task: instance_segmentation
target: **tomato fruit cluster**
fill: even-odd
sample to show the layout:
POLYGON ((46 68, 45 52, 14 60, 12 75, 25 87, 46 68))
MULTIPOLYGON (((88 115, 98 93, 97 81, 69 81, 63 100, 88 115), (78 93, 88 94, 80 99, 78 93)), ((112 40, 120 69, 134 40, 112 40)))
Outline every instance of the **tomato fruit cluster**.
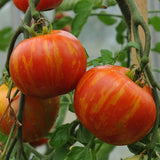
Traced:
POLYGON ((47 98, 64 94, 74 89, 82 75, 85 73, 87 64, 86 54, 85 50, 78 39, 70 33, 62 30, 53 30, 52 33, 40 36, 34 37, 24 40, 17 45, 14 49, 12 53, 10 58, 9 67, 10 73, 14 83, 20 91, 26 95, 38 97, 43 98, 47 98))
MULTIPOLYGON (((57 97, 46 99, 41 99, 33 97, 27 96, 25 96, 25 101, 23 115, 23 123, 22 127, 23 135, 23 141, 26 142, 31 142, 39 139, 46 135, 52 127, 57 117, 59 109, 60 103, 60 99, 61 98, 57 97)), ((8 109, 2 120, 0 124, 0 132, 6 135, 9 135, 11 128, 12 127, 14 123, 14 119, 10 114, 8 109)), ((6 97, 8 91, 8 87, 4 84, 3 83, 0 87, 0 118, 8 105, 8 100, 6 97)), ((14 99, 11 104, 11 106, 14 110, 16 114, 18 111, 19 106, 20 94, 18 94, 14 99)), ((13 94, 17 88, 15 88, 17 87, 13 88, 11 94, 13 94)))
MULTIPOLYGON (((36 10, 41 11, 52 9, 56 8, 61 4, 63 0, 40 0, 40 1, 36 9, 36 10)), ((29 5, 29 0, 13 0, 14 3, 17 8, 24 12, 26 12, 27 9, 29 5)))
POLYGON ((79 119, 84 126, 92 133, 98 138, 107 143, 115 145, 126 145, 131 144, 140 140, 150 131, 154 124, 156 116, 156 109, 154 101, 152 95, 151 90, 146 86, 142 88, 126 76, 126 72, 129 69, 119 66, 106 65, 108 66, 101 66, 93 68, 86 72, 79 81, 75 91, 74 101, 74 105, 75 111, 79 119))

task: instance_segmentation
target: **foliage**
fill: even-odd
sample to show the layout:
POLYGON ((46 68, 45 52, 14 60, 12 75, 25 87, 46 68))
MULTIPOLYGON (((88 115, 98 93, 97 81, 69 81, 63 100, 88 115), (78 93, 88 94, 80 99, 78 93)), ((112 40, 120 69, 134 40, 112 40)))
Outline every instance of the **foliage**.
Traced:
MULTIPOLYGON (((82 125, 78 119, 76 119, 69 123, 63 123, 66 113, 70 113, 75 114, 73 105, 73 101, 74 91, 69 93, 61 96, 61 106, 57 120, 52 131, 45 137, 49 139, 49 143, 45 144, 47 148, 44 154, 39 153, 34 147, 27 143, 22 144, 18 142, 15 146, 15 141, 10 139, 6 136, 0 134, 0 141, 1 159, 4 160, 8 159, 13 160, 18 160, 19 148, 21 148, 22 154, 21 159, 24 160, 28 159, 35 160, 84 160, 107 160, 110 154, 115 146, 110 145, 103 142, 96 138, 82 125)), ((68 0, 64 0, 61 6, 58 7, 54 12, 64 12, 72 11, 74 14, 70 16, 55 20, 51 22, 54 29, 62 29, 67 24, 71 24, 71 33, 78 37, 81 33, 90 16, 97 16, 97 23, 102 23, 107 26, 114 26, 116 34, 115 40, 122 50, 115 52, 106 48, 100 49, 100 56, 90 60, 88 56, 88 68, 90 68, 101 65, 112 64, 117 64, 122 66, 129 67, 131 63, 130 52, 130 47, 135 47, 138 53, 141 49, 140 45, 136 42, 131 42, 128 35, 129 30, 126 22, 122 15, 112 15, 101 7, 111 7, 117 5, 118 0, 108 0, 108 5, 104 6, 104 0, 68 0)), ((151 155, 155 159, 160 156, 159 138, 156 134, 157 128, 156 124, 153 130, 153 134, 155 138, 152 139, 152 132, 149 133, 140 143, 129 146, 128 147, 132 153, 137 154, 148 154, 151 160, 151 155)), ((16 39, 19 35, 19 33, 23 32, 25 37, 27 36, 26 31, 23 27, 22 24, 14 33, 12 27, 7 27, 0 30, 0 51, 5 51, 6 53, 9 46, 8 52, 15 47, 13 45, 16 41, 16 39)), ((160 16, 159 16, 153 12, 152 16, 149 19, 149 25, 151 25, 156 32, 160 32, 160 16)), ((151 50, 153 52, 160 53, 160 42, 157 42, 151 50)), ((156 89, 158 88, 156 83, 154 80, 153 91, 155 99, 157 98, 156 89)), ((0 3, 0 8, 4 6, 9 0, 2 0, 0 3)), ((160 72, 159 68, 154 71, 160 72)), ((142 62, 142 71, 144 67, 145 68, 142 62)), ((25 24, 26 17, 24 17, 24 22, 25 24)), ((152 85, 151 80, 148 84, 152 85)), ((38 26, 34 27, 38 29, 38 26)), ((30 18, 29 23, 31 20, 31 16, 30 18)), ((145 77, 146 75, 146 69, 145 72, 145 77)), ((37 21, 36 16, 35 21, 37 21)), ((94 34, 94 31, 91 32, 94 34)), ((122 3, 125 1, 121 1, 122 3)), ((158 118, 157 121, 158 124, 158 118)))

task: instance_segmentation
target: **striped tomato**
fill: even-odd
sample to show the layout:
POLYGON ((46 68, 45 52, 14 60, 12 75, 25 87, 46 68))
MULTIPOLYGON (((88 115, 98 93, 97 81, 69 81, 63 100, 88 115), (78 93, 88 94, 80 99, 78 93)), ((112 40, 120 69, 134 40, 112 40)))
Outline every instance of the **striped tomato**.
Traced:
POLYGON ((27 95, 39 97, 43 98, 47 98, 59 95, 64 94, 74 89, 77 83, 86 70, 87 63, 86 54, 84 49, 79 40, 70 33, 65 31, 59 30, 55 30, 50 34, 48 34, 36 37, 30 38, 21 42, 16 46, 11 55, 9 65, 11 76, 15 84, 21 92, 27 95))
MULTIPOLYGON (((34 98, 26 95, 25 100, 23 115, 23 123, 22 127, 23 133, 23 141, 26 142, 30 142, 35 141, 41 138, 47 134, 52 127, 57 117, 59 109, 60 101, 59 97, 52 98, 48 99, 42 99, 34 98)), ((14 122, 14 118, 9 114, 9 110, 8 109, 0 123, 0 132, 6 135, 9 135, 12 126, 14 122)), ((0 87, 0 119, 5 110, 8 105, 8 100, 6 97, 8 91, 8 87, 4 84, 3 83, 0 87)), ((20 96, 19 93, 14 99, 11 105, 15 112, 16 113, 18 112, 20 96)), ((13 87, 12 94, 15 92, 16 88, 14 88, 13 87)))
POLYGON ((143 89, 126 76, 127 68, 116 66, 109 65, 107 66, 101 66, 93 68, 86 72, 80 80, 76 88, 75 92, 74 101, 74 105, 75 111, 79 119, 84 126, 92 133, 98 138, 107 143, 115 145, 124 145, 131 144, 141 139, 150 131, 154 124, 156 116, 156 109, 154 101, 152 95, 151 91, 146 85, 143 89))
MULTIPOLYGON (((39 11, 47 10, 56 8, 61 4, 63 0, 40 0, 40 1, 36 9, 39 11)), ((29 5, 29 0, 13 0, 14 3, 17 8, 24 12, 26 12, 27 9, 29 5)))

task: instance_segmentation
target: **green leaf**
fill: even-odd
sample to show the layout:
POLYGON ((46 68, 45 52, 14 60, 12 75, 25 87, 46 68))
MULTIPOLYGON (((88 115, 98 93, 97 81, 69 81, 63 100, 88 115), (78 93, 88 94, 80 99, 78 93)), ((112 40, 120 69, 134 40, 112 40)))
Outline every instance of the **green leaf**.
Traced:
POLYGON ((87 62, 87 65, 88 67, 93 66, 95 67, 101 65, 102 61, 102 57, 97 57, 96 59, 90 60, 91 61, 87 62))
POLYGON ((90 151, 87 147, 80 147, 76 146, 75 148, 74 146, 68 154, 66 158, 64 159, 67 160, 91 160, 91 156, 90 151))
POLYGON ((154 68, 153 71, 159 73, 160 73, 160 69, 154 68))
POLYGON ((61 19, 55 20, 54 21, 52 24, 53 29, 63 29, 66 25, 71 24, 72 20, 72 18, 68 16, 62 18, 61 19))
POLYGON ((160 42, 156 43, 154 48, 150 49, 155 52, 160 53, 160 42))
POLYGON ((87 0, 83 0, 79 1, 76 5, 75 4, 74 11, 76 15, 73 20, 72 22, 71 29, 71 33, 75 35, 77 38, 80 33, 83 27, 87 21, 88 18, 91 13, 93 4, 92 3, 91 1, 87 0))
MULTIPOLYGON (((116 19, 111 16, 106 14, 107 15, 99 15, 98 18, 101 22, 107 25, 112 25, 116 23, 117 21, 117 19, 116 19)), ((100 14, 103 13, 107 13, 105 12, 100 12, 100 14)))
POLYGON ((10 42, 13 34, 13 31, 11 27, 6 27, 8 28, 5 28, 1 30, 0 31, 0 49, 1 51, 5 51, 9 45, 10 42))
POLYGON ((151 24, 156 31, 160 31, 160 17, 156 15, 153 17, 149 18, 149 24, 151 24))
POLYGON ((64 146, 59 148, 58 147, 55 151, 54 158, 54 160, 64 160, 66 156, 69 151, 69 148, 64 146))
POLYGON ((6 142, 7 138, 7 136, 0 133, 0 142, 4 144, 6 142))
POLYGON ((62 145, 66 144, 70 137, 71 125, 72 124, 67 124, 63 125, 57 128, 53 134, 50 141, 50 145, 54 148, 58 148, 64 146, 62 145))
POLYGON ((120 44, 124 44, 125 40, 125 38, 123 34, 119 33, 117 33, 116 37, 116 41, 120 44))
POLYGON ((112 52, 108 50, 102 49, 101 52, 101 54, 103 62, 102 61, 103 65, 107 64, 111 64, 113 61, 113 59, 112 52))
POLYGON ((81 124, 80 124, 78 129, 77 132, 77 140, 81 143, 86 145, 86 143, 87 145, 90 139, 90 137, 93 135, 81 124))
MULTIPOLYGON (((102 145, 98 151, 97 153, 98 159, 99 160, 108 160, 109 156, 111 152, 114 148, 115 146, 107 144, 102 142, 103 143, 99 145, 102 145)), ((95 147, 100 147, 98 145, 95 147)))
POLYGON ((125 40, 126 35, 125 37, 124 32, 126 29, 126 25, 124 21, 125 20, 121 20, 119 24, 118 24, 116 28, 117 34, 116 35, 116 39, 119 44, 123 44, 125 40))

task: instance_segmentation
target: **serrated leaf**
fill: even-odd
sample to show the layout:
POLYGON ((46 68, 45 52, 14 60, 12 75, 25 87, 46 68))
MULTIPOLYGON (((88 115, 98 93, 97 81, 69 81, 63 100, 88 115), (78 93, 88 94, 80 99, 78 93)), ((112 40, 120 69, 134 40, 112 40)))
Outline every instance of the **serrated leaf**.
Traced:
POLYGON ((83 27, 87 21, 88 18, 91 13, 93 4, 92 3, 91 1, 87 0, 83 0, 79 1, 76 5, 75 4, 74 11, 76 15, 73 20, 72 22, 71 29, 71 33, 75 35, 77 38, 80 33, 83 27))
POLYGON ((76 146, 75 148, 74 146, 68 154, 66 158, 64 159, 67 160, 91 160, 91 156, 90 151, 87 147, 80 147, 76 146))
POLYGON ((112 52, 108 50, 102 49, 101 52, 102 59, 103 61, 103 65, 107 64, 111 64, 113 61, 113 59, 112 52))
POLYGON ((151 24, 156 31, 160 31, 160 17, 156 15, 153 17, 149 18, 149 24, 151 24))
POLYGON ((72 20, 72 18, 68 16, 62 18, 61 19, 55 20, 54 21, 52 24, 53 29, 63 29, 66 25, 71 24, 72 20))
POLYGON ((150 49, 155 52, 160 53, 160 42, 156 43, 154 48, 150 49))
POLYGON ((63 125, 57 128, 53 134, 49 143, 50 143, 50 144, 53 148, 57 148, 61 147, 69 140, 70 136, 71 125, 70 124, 67 124, 63 125))
POLYGON ((1 30, 0 31, 0 49, 1 51, 5 51, 9 45, 10 42, 13 34, 13 31, 11 27, 7 27, 1 30))
MULTIPOLYGON (((98 18, 101 22, 107 25, 112 25, 116 23, 117 21, 117 19, 116 19, 111 16, 106 14, 107 15, 99 15, 98 18)), ((106 12, 102 12, 100 13, 104 13, 106 12)))

